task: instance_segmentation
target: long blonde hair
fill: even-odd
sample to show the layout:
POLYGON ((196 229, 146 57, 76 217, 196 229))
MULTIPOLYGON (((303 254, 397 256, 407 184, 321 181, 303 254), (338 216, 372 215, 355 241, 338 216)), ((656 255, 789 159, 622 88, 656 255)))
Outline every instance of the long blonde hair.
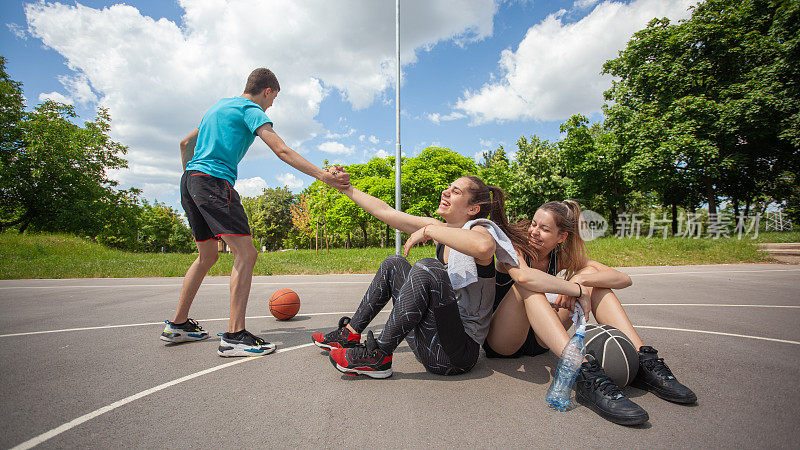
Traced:
POLYGON ((552 201, 544 204, 538 209, 547 211, 551 213, 560 232, 566 232, 567 236, 565 240, 556 247, 558 262, 557 272, 564 270, 566 279, 569 280, 578 271, 585 267, 587 263, 586 248, 585 244, 579 233, 581 209, 577 202, 573 200, 567 200, 562 202, 552 201))

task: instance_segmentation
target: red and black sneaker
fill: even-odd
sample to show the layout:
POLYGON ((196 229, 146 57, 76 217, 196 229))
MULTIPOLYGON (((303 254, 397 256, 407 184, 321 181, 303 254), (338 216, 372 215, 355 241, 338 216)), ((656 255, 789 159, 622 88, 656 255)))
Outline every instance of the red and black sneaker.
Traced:
POLYGON ((337 329, 326 334, 320 333, 313 333, 313 341, 315 345, 324 349, 331 350, 335 348, 352 348, 360 345, 361 335, 352 333, 346 327, 350 322, 350 317, 342 317, 339 321, 337 329))
POLYGON ((386 354, 379 348, 372 332, 373 331, 369 331, 364 345, 352 348, 347 348, 331 349, 329 358, 332 364, 336 369, 344 373, 354 376, 358 374, 366 375, 373 378, 386 378, 392 376, 392 354, 386 354))

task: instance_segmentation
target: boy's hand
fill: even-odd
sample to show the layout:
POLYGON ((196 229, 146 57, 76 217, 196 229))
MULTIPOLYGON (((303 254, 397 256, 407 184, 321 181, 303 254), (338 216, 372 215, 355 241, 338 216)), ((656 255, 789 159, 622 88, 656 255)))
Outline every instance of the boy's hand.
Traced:
POLYGON ((350 187, 350 175, 340 166, 333 166, 326 169, 323 175, 322 181, 334 188, 340 191, 345 190, 350 187))

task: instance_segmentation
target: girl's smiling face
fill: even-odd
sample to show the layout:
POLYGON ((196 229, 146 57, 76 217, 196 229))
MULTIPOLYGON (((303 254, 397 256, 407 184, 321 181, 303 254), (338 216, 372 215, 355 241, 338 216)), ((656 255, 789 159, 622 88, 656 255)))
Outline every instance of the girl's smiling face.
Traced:
POLYGON ((468 179, 462 177, 451 183, 449 187, 442 191, 439 204, 436 213, 449 223, 465 222, 480 211, 480 206, 471 204, 471 193, 469 192, 472 182, 468 179))
POLYGON ((529 237, 529 243, 538 251, 542 253, 548 253, 554 249, 557 245, 565 240, 568 234, 561 231, 556 225, 555 220, 551 212, 542 209, 538 209, 535 214, 528 229, 529 237))

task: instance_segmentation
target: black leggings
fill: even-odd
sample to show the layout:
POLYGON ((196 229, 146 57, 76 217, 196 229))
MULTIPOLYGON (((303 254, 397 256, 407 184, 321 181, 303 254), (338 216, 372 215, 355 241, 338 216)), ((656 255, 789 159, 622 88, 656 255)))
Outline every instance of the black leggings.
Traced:
POLYGON ((445 266, 435 258, 427 258, 419 261, 412 267, 406 259, 393 254, 383 261, 350 323, 357 332, 361 333, 391 299, 394 306, 377 342, 380 349, 386 353, 392 353, 405 338, 418 360, 432 373, 446 375, 462 374, 470 370, 478 359, 479 345, 466 334, 461 320, 456 297, 445 266))

